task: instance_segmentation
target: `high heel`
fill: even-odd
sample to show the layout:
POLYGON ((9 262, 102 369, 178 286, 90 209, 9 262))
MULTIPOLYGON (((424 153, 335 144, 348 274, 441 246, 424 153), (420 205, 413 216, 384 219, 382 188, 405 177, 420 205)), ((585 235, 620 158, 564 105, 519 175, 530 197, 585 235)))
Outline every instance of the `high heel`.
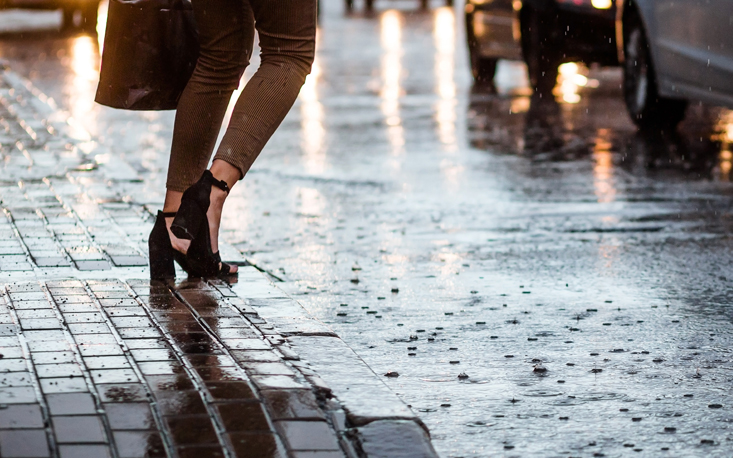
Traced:
POLYGON ((206 170, 198 181, 184 192, 179 209, 170 229, 177 238, 192 240, 186 256, 190 268, 205 277, 231 275, 231 266, 222 262, 218 251, 215 254, 211 248, 211 237, 207 215, 210 204, 211 187, 215 186, 228 194, 230 189, 225 181, 215 179, 210 171, 206 170))
POLYGON ((173 248, 170 240, 170 236, 166 227, 165 218, 176 216, 175 212, 166 213, 159 211, 157 212, 155 224, 150 234, 148 242, 150 266, 150 275, 152 280, 161 280, 175 278, 175 267, 174 262, 177 262, 185 271, 190 273, 190 269, 187 260, 186 255, 173 248))

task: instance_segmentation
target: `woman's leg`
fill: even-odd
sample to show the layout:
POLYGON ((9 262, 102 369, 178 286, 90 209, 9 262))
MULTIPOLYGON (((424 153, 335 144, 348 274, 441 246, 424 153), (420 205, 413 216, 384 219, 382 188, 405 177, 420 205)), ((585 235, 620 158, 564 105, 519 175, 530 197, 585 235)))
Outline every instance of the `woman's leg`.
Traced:
MULTIPOLYGON (((199 179, 209 162, 231 94, 237 87, 251 55, 254 36, 254 14, 247 0, 193 0, 193 6, 199 32, 200 54, 195 70, 181 97, 176 114, 167 181, 167 189, 164 207, 165 213, 178 211, 183 191, 199 179)), ((190 241, 178 239, 171 233, 171 240, 174 248, 183 252, 187 251, 190 241)), ((173 218, 166 218, 169 231, 173 218)))
POLYGON ((252 51, 254 35, 254 16, 248 0, 193 0, 194 13, 199 31, 200 53, 196 67, 180 99, 176 114, 167 183, 167 190, 182 192, 199 179, 209 162, 231 94, 237 88, 252 51))
MULTIPOLYGON (((248 0, 253 10, 261 48, 261 64, 257 71, 247 83, 237 101, 228 127, 216 154, 211 170, 215 178, 226 181, 230 188, 245 175, 263 148, 292 106, 311 68, 315 52, 316 14, 316 0, 248 0)), ((215 253, 218 249, 218 231, 225 194, 218 189, 212 191, 212 199, 208 215, 212 240, 212 248, 215 253)))
POLYGON ((261 64, 257 71, 247 83, 235 106, 231 120, 215 157, 237 168, 243 177, 292 106, 311 68, 315 51, 316 13, 316 0, 249 0, 252 5, 261 47, 261 64))

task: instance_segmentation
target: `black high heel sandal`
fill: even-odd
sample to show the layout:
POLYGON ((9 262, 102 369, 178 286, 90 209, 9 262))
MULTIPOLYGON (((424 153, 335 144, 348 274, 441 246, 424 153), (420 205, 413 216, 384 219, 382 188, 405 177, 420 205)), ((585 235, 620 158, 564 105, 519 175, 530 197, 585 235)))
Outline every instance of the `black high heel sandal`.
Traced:
POLYGON ((231 266, 221 261, 219 252, 214 253, 211 248, 211 238, 207 214, 210 204, 211 187, 215 186, 228 194, 230 190, 225 181, 215 179, 209 170, 206 170, 200 179, 183 193, 180 207, 170 229, 176 237, 192 241, 187 253, 188 266, 204 277, 236 275, 231 273, 231 266))
POLYGON ((151 280, 162 280, 175 278, 175 267, 174 262, 177 262, 188 274, 193 276, 186 255, 172 247, 170 236, 166 227, 165 218, 177 216, 175 212, 166 212, 158 211, 155 223, 148 240, 150 267, 150 274, 151 280))

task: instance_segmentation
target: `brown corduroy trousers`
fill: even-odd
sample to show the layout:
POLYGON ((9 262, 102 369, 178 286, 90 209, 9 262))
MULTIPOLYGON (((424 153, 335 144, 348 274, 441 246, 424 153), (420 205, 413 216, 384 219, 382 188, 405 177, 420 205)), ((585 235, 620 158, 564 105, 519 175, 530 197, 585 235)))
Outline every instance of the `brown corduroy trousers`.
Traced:
POLYGON ((238 85, 252 53, 255 28, 258 32, 261 51, 261 65, 247 83, 237 101, 229 124, 214 159, 220 159, 239 169, 243 177, 292 106, 311 68, 315 51, 316 15, 316 0, 192 0, 200 41, 200 55, 194 72, 180 99, 176 115, 166 189, 173 191, 183 191, 198 180, 208 165, 231 95, 238 85))

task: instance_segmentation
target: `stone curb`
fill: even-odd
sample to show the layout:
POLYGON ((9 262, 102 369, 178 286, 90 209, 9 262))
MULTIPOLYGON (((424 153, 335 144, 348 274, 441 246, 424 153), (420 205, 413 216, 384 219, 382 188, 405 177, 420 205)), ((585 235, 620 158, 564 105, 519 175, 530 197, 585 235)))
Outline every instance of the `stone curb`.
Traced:
POLYGON ((286 359, 301 361, 297 366, 322 397, 333 398, 330 410, 334 426, 341 435, 355 444, 357 456, 373 458, 391 458, 396 457, 429 458, 438 457, 432 445, 427 427, 387 386, 351 348, 323 323, 309 315, 301 305, 272 283, 260 281, 257 288, 252 289, 250 284, 240 282, 232 285, 231 290, 241 297, 246 297, 250 307, 257 312, 278 335, 275 345, 286 359))
MULTIPOLYGON (((228 338, 218 336, 213 328, 207 328, 231 354, 244 358, 235 358, 246 371, 249 379, 259 392, 307 387, 313 390, 331 428, 336 431, 341 449, 350 457, 437 457, 430 441, 429 434, 424 424, 336 334, 324 324, 310 316, 300 304, 264 278, 263 274, 251 267, 241 269, 239 281, 231 287, 219 281, 209 281, 209 286, 215 288, 225 301, 240 312, 261 334, 262 349, 228 347, 228 338), (255 358, 271 358, 260 354, 255 357, 253 351, 273 352, 273 358, 297 371, 294 376, 276 375, 261 376, 248 369, 247 364, 261 362, 255 358)), ((24 143, 19 141, 17 147, 27 159, 40 157, 49 164, 40 175, 30 166, 11 180, 42 180, 53 189, 68 187, 63 178, 69 170, 84 169, 92 154, 98 154, 100 149, 91 136, 31 83, 6 68, 1 77, 11 90, 0 94, 4 105, 30 138, 24 143), (51 154, 53 148, 63 148, 63 154, 51 154), (48 168, 53 169, 58 180, 49 177, 48 168)), ((89 195, 115 196, 114 182, 140 182, 140 177, 127 163, 113 155, 111 162, 91 165, 106 183, 105 187, 93 184, 82 191, 89 195)), ((111 271, 96 272, 92 269, 74 272, 77 278, 97 278, 113 276, 119 278, 139 278, 140 268, 118 268, 114 257, 107 252, 105 262, 112 265, 111 271)), ((36 266, 31 276, 38 278, 58 278, 69 273, 68 268, 47 269, 36 266)), ((189 284, 181 289, 175 285, 172 289, 184 302, 189 302, 185 295, 199 294, 206 289, 192 288, 189 284)), ((294 450, 289 438, 292 433, 279 427, 278 432, 285 438, 287 450, 294 450)), ((138 246, 132 253, 136 257, 145 251, 138 246)), ((33 253, 26 246, 26 256, 33 259, 33 253)), ((225 254, 237 251, 227 246, 225 254)), ((70 263, 78 262, 67 254, 70 263)), ((327 453, 317 457, 331 458, 327 453)), ((68 191, 71 196, 79 189, 68 191)))

